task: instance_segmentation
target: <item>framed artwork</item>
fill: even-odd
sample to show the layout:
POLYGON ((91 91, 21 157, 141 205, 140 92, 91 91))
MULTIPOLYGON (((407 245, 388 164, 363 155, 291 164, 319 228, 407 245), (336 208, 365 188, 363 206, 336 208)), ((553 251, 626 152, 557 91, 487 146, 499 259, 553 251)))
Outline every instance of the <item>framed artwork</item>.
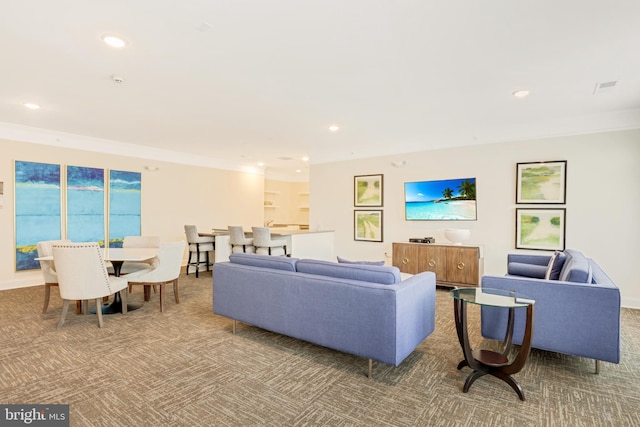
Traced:
POLYGON ((41 268, 39 262, 34 260, 37 256, 37 243, 41 241, 61 239, 62 227, 61 204, 61 166, 57 164, 51 164, 21 161, 15 161, 14 167, 15 175, 15 239, 16 271, 35 269, 41 268))
POLYGON ((354 240, 359 241, 383 242, 383 210, 354 210, 354 240))
POLYGON ((566 204, 566 161, 547 161, 545 162, 517 163, 517 177, 516 200, 517 204, 566 204))
POLYGON ((377 175, 368 175, 354 176, 354 207, 383 207, 383 177, 382 173, 377 175))
POLYGON ((67 238, 75 242, 98 242, 100 246, 104 248, 105 238, 105 173, 103 169, 73 166, 66 166, 66 202, 67 238))
POLYGON ((141 173, 137 172, 133 172, 110 170, 109 177, 109 248, 121 247, 125 236, 137 236, 141 235, 141 173))
POLYGON ((565 237, 566 225, 565 220, 566 212, 565 208, 550 209, 540 208, 516 208, 516 249, 553 250, 565 250, 565 237))

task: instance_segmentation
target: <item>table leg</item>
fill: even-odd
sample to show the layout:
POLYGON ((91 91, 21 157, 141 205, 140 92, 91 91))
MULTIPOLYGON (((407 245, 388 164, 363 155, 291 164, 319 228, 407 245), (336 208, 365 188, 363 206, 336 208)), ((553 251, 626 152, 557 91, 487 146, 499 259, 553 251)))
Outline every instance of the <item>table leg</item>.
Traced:
MULTIPOLYGON (((118 291, 115 295, 114 301, 110 304, 102 306, 102 314, 109 314, 122 313, 122 300, 118 291)), ((119 278, 122 266, 124 261, 111 261, 114 269, 114 275, 119 278)), ((135 304, 127 303, 127 311, 133 311, 141 308, 142 304, 135 304)), ((96 312, 92 310, 94 313, 96 312)))
POLYGON ((513 334, 514 320, 514 309, 510 307, 507 328, 500 353, 487 350, 472 351, 468 336, 466 309, 466 301, 454 299, 454 314, 457 333, 463 351, 464 359, 457 365, 458 371, 468 365, 473 371, 467 378, 463 387, 463 392, 467 393, 472 384, 479 378, 488 374, 496 377, 510 385, 522 401, 525 401, 524 393, 520 385, 511 375, 521 370, 530 352, 533 332, 533 304, 528 305, 525 332, 520 350, 512 363, 508 363, 507 355, 509 351, 513 334))

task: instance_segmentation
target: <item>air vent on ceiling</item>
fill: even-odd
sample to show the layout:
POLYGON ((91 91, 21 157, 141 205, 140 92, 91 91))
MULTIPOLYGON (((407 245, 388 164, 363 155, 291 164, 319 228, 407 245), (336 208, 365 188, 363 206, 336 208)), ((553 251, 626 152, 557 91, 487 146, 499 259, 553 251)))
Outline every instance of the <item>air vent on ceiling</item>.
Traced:
POLYGON ((278 157, 278 159, 283 160, 291 160, 294 158, 287 156, 281 156, 283 157, 278 157))
POLYGON ((614 80, 610 81, 602 82, 597 82, 594 89, 594 95, 613 91, 617 86, 618 85, 618 81, 614 80))

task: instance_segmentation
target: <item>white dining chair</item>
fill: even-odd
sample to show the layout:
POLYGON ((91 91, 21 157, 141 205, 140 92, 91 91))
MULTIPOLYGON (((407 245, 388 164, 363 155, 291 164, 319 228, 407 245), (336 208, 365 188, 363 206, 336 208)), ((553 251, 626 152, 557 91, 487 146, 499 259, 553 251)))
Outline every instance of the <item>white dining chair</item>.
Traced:
POLYGON ((68 309, 69 301, 78 300, 83 302, 83 312, 87 314, 88 300, 95 300, 99 326, 103 328, 102 299, 119 292, 122 302, 122 313, 126 314, 127 279, 123 277, 113 277, 108 274, 100 246, 96 242, 84 243, 57 243, 52 245, 52 251, 57 274, 60 293, 63 300, 63 307, 58 327, 64 324, 68 309))
POLYGON ((195 225, 185 225, 184 227, 187 240, 189 247, 189 255, 185 273, 188 275, 190 266, 195 266, 196 272, 196 278, 198 278, 200 266, 202 264, 206 265, 206 270, 209 271, 209 267, 211 267, 213 263, 210 263, 209 252, 214 250, 214 237, 208 236, 200 236, 195 225), (197 255, 195 261, 192 261, 192 256, 193 254, 197 255), (201 258, 201 254, 205 254, 205 262, 201 258))
MULTIPOLYGON (((160 239, 158 236, 125 236, 123 242, 122 248, 159 248, 160 239)), ((126 261, 123 264, 120 271, 121 275, 147 270, 152 268, 157 260, 153 259, 151 260, 142 262, 126 261)))
MULTIPOLYGON (((51 291, 52 286, 58 288, 58 278, 53 260, 41 260, 39 261, 44 281, 44 291, 45 291, 43 308, 42 313, 46 313, 49 304, 51 291)), ((37 243, 37 252, 39 258, 53 256, 52 249, 53 244, 71 242, 68 240, 51 240, 47 241, 42 241, 37 243)), ((81 305, 77 304, 77 313, 81 315, 81 305)))
POLYGON ((234 253, 240 252, 247 253, 255 253, 255 248, 253 244, 254 239, 246 237, 242 226, 228 226, 229 238, 229 242, 231 246, 231 252, 234 253))
POLYGON ((134 273, 135 276, 129 282, 129 286, 142 285, 144 288, 144 301, 150 301, 150 287, 157 285, 160 287, 159 294, 161 312, 164 312, 164 307, 165 285, 172 284, 176 303, 179 304, 178 278, 179 277, 186 244, 183 240, 178 242, 171 242, 161 243, 158 250, 157 261, 153 269, 140 273, 134 273))
POLYGON ((271 239, 270 229, 267 227, 252 227, 254 241, 253 243, 256 249, 256 254, 277 255, 286 255, 286 240, 282 239, 271 239))

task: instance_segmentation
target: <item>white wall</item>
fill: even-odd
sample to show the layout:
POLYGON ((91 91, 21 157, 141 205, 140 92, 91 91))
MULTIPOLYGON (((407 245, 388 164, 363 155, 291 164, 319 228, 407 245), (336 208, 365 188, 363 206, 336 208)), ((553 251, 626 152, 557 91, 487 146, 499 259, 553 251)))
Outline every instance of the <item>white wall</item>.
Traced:
POLYGON ((263 201, 264 177, 260 175, 163 162, 34 144, 0 140, 0 181, 4 182, 4 203, 0 211, 0 289, 42 284, 41 271, 15 272, 14 236, 13 177, 14 160, 18 160, 142 172, 142 234, 159 236, 164 240, 174 240, 185 239, 184 224, 196 224, 200 231, 209 231, 213 228, 225 228, 229 225, 242 225, 248 228, 263 224, 263 201), (159 167, 155 172, 145 171, 144 166, 159 167))
POLYGON ((274 204, 270 206, 265 206, 264 211, 265 222, 271 220, 273 224, 309 224, 309 208, 308 210, 309 198, 308 194, 309 188, 309 182, 287 181, 269 179, 265 179, 265 202, 269 201, 274 204))
POLYGON ((615 132, 486 145, 315 165, 311 167, 310 182, 311 204, 310 229, 335 229, 337 255, 353 259, 386 260, 391 263, 392 241, 407 241, 411 237, 435 236, 437 242, 446 242, 443 233, 444 228, 470 228, 472 233, 469 243, 484 245, 484 273, 501 275, 506 272, 506 254, 515 251, 515 196, 516 162, 567 160, 566 247, 578 249, 598 263, 620 288, 624 306, 640 308, 640 287, 638 283, 638 265, 640 258, 640 166, 640 130, 615 132), (408 181, 477 177, 478 221, 404 221, 403 184, 408 181), (384 243, 353 241, 353 176, 384 173, 384 243), (408 164, 403 168, 392 167, 392 161, 406 160, 408 164))

